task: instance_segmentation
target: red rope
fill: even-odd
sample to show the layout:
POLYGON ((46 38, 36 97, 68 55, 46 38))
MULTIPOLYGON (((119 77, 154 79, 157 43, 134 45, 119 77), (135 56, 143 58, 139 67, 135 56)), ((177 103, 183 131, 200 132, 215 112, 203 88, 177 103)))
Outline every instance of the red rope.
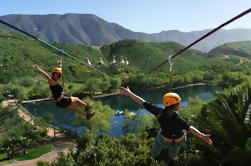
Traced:
MULTIPOLYGON (((251 8, 249 8, 249 9, 245 11, 237 16, 224 23, 211 31, 206 34, 197 40, 192 43, 188 46, 181 50, 177 53, 174 56, 173 54, 173 58, 174 58, 178 55, 182 53, 186 50, 191 47, 197 43, 210 35, 226 25, 247 14, 250 12, 251 12, 251 8)), ((149 73, 150 73, 163 65, 168 62, 168 59, 166 60, 156 67, 152 69, 149 73)))

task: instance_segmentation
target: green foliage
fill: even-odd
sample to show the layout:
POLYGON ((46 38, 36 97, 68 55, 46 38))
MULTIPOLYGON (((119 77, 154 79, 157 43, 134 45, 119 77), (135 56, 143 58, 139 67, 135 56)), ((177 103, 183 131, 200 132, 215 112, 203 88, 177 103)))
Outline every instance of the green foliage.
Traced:
POLYGON ((37 163, 37 166, 49 166, 49 163, 45 161, 39 161, 41 160, 37 161, 36 165, 37 163))
POLYGON ((110 86, 111 92, 115 92, 121 85, 121 80, 117 78, 113 78, 111 79, 110 80, 110 84, 111 88, 110 86))
POLYGON ((179 113, 185 120, 189 122, 190 123, 188 124, 195 125, 194 122, 196 118, 199 114, 203 108, 203 107, 206 103, 206 102, 202 100, 201 100, 197 95, 195 99, 190 98, 190 97, 188 98, 189 104, 187 109, 181 110, 180 109, 179 113))
POLYGON ((27 77, 27 76, 23 78, 20 80, 20 85, 24 87, 32 87, 30 86, 34 85, 34 81, 31 77, 27 77))
POLYGON ((114 110, 111 109, 110 106, 106 105, 101 105, 103 104, 99 101, 91 101, 91 100, 87 98, 87 99, 83 100, 87 103, 93 102, 93 106, 90 111, 94 110, 95 111, 96 111, 94 116, 89 120, 87 120, 85 116, 76 114, 75 119, 73 119, 71 125, 78 126, 84 125, 85 126, 89 129, 95 130, 98 131, 98 130, 108 132, 110 131, 111 124, 110 121, 114 115, 114 110))
POLYGON ((24 99, 27 99, 27 97, 25 93, 25 92, 22 87, 16 84, 8 84, 4 85, 1 89, 1 92, 5 98, 11 98, 22 99, 20 100, 24 99))
POLYGON ((154 124, 159 124, 154 122, 156 122, 156 117, 154 115, 150 114, 143 114, 142 119, 142 129, 147 128, 153 128, 154 126, 154 124))
POLYGON ((227 55, 236 55, 247 58, 251 59, 251 51, 250 47, 251 41, 242 41, 238 42, 233 42, 227 43, 221 46, 217 47, 213 49, 209 52, 210 54, 223 53, 227 55))
POLYGON ((45 119, 47 123, 51 124, 53 122, 53 118, 54 120, 53 114, 49 113, 51 114, 46 114, 43 118, 45 119))
POLYGON ((4 99, 5 101, 5 98, 2 93, 1 91, 0 94, 0 104, 4 99))
POLYGON ((141 110, 139 110, 135 113, 137 114, 128 111, 126 108, 124 111, 124 120, 122 126, 124 134, 129 133, 136 133, 137 130, 139 130, 138 127, 141 126, 142 122, 140 112, 141 114, 141 110))
POLYGON ((214 142, 214 147, 210 148, 211 152, 209 152, 211 156, 214 155, 222 161, 223 165, 226 165, 226 163, 232 163, 229 161, 243 161, 244 163, 250 161, 247 157, 251 153, 245 148, 248 147, 248 138, 250 138, 251 129, 250 114, 250 99, 251 94, 250 83, 248 82, 225 92, 217 94, 217 98, 211 101, 206 105, 205 105, 201 111, 201 115, 196 117, 196 122, 203 128, 207 130, 207 132, 212 133, 212 137, 214 142), (232 155, 237 153, 242 155, 232 155))
POLYGON ((30 149, 28 153, 26 155, 20 154, 16 156, 16 159, 20 161, 25 160, 29 160, 40 157, 42 155, 47 153, 51 151, 53 147, 53 144, 48 144, 38 147, 30 149))
POLYGON ((40 126, 37 128, 31 125, 18 115, 18 111, 14 108, 11 106, 7 106, 9 107, 0 108, 0 128, 1 126, 0 135, 0 149, 5 149, 3 150, 7 153, 8 159, 15 157, 18 152, 18 151, 22 150, 24 154, 28 154, 28 149, 32 147, 34 147, 40 144, 40 142, 44 141, 45 140, 49 140, 46 129, 45 130, 43 126, 40 126))
POLYGON ((219 83, 223 86, 229 85, 227 86, 232 86, 232 87, 237 85, 247 80, 247 76, 245 76, 239 73, 229 72, 224 72, 222 75, 222 82, 219 83))
POLYGON ((121 138, 121 140, 118 140, 113 137, 110 137, 106 135, 102 135, 95 139, 93 135, 89 135, 86 139, 79 139, 78 143, 78 147, 83 147, 76 152, 72 152, 68 155, 62 154, 61 153, 59 158, 56 162, 52 163, 53 166, 60 165, 65 165, 66 163, 69 165, 115 165, 156 165, 159 163, 150 156, 150 146, 153 142, 153 138, 148 140, 144 138, 148 137, 146 132, 140 134, 136 136, 132 134, 129 134, 121 138))
POLYGON ((30 99, 43 98, 47 97, 51 95, 51 91, 50 93, 48 83, 44 83, 39 81, 40 82, 37 82, 33 88, 28 92, 28 96, 31 96, 30 99))
MULTIPOLYGON (((83 64, 68 57, 63 57, 63 68, 66 91, 70 95, 75 95, 82 96, 87 93, 94 94, 97 92, 108 93, 115 92, 117 87, 121 85, 129 85, 133 88, 147 89, 150 88, 154 89, 164 87, 169 87, 169 65, 167 64, 151 74, 146 74, 146 72, 163 62, 171 55, 184 48, 184 46, 173 42, 157 43, 148 43, 130 39, 126 39, 111 44, 102 46, 101 51, 90 47, 78 44, 52 43, 54 45, 64 50, 84 62, 89 59, 93 65, 92 66, 109 75, 108 77, 103 77, 98 73, 83 64), (127 66, 120 64, 110 64, 113 56, 119 61, 121 56, 126 57, 130 64, 127 66), (125 80, 124 76, 126 71, 129 71, 129 78, 125 80), (75 84, 82 84, 81 88, 74 88, 75 84), (99 64, 101 58, 105 62, 104 66, 99 64)), ((50 96, 50 91, 48 90, 47 81, 38 73, 31 68, 32 63, 37 65, 50 74, 52 68, 56 66, 56 63, 60 57, 57 52, 44 46, 40 43, 30 38, 4 30, 0 30, 0 40, 1 44, 0 51, 0 66, 1 70, 0 77, 0 83, 5 84, 14 84, 19 89, 18 96, 19 100, 23 100, 46 97, 50 96)), ((224 55, 224 51, 212 51, 208 54, 204 54, 196 50, 190 49, 174 59, 172 87, 174 87, 203 82, 211 84, 218 84, 226 86, 233 86, 251 78, 245 77, 250 71, 251 64, 250 60, 239 57, 245 54, 245 57, 250 57, 249 42, 228 43, 226 48, 238 49, 238 54, 230 54, 228 59, 223 59, 224 55), (231 72, 231 75, 239 75, 232 84, 232 78, 229 74, 225 75, 225 72, 231 72), (237 65, 241 59, 244 64, 237 65)))

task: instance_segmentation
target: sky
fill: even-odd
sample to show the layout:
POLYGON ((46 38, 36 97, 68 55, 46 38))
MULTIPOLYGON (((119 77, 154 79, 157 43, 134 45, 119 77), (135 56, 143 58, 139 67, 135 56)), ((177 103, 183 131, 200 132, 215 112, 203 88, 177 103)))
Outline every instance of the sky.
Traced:
MULTIPOLYGON (((12 14, 37 14, 41 15, 48 14, 63 14, 70 13, 93 14, 109 22, 118 24, 135 32, 154 33, 158 33, 162 31, 173 30, 178 30, 183 32, 187 32, 214 28, 245 11, 251 8, 251 0, 1 0, 0 12, 0 16, 12 14)), ((224 27, 224 29, 247 28, 251 29, 251 13, 250 13, 224 27)))

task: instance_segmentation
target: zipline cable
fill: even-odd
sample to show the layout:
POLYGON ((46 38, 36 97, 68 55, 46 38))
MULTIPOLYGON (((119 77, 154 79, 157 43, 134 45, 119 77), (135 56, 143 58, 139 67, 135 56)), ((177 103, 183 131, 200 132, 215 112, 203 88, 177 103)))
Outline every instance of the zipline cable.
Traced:
POLYGON ((0 20, 0 24, 1 23, 18 31, 24 34, 33 38, 34 39, 39 41, 47 46, 52 48, 56 50, 62 54, 63 54, 70 57, 71 58, 79 62, 92 69, 101 74, 105 76, 107 76, 106 74, 91 66, 82 61, 75 57, 64 51, 61 50, 63 49, 60 49, 52 45, 47 42, 32 35, 12 25, 11 25, 4 21, 0 20))
MULTIPOLYGON (((182 53, 186 50, 191 47, 197 43, 210 35, 226 25, 234 21, 247 14, 250 12, 251 12, 251 8, 249 8, 249 9, 245 11, 237 16, 224 23, 211 31, 206 34, 197 40, 192 43, 188 46, 181 50, 177 53, 175 55, 174 54, 172 58, 174 58, 178 55, 182 53)), ((168 59, 166 60, 156 67, 154 68, 149 72, 147 73, 149 74, 153 71, 157 69, 169 61, 168 59)))

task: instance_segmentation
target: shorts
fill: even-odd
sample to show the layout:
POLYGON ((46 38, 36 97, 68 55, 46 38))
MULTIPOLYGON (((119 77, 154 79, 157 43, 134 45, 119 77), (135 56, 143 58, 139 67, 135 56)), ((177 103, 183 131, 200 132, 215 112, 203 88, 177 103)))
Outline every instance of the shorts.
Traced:
POLYGON ((63 108, 67 108, 70 104, 71 106, 72 101, 71 98, 67 97, 62 98, 60 101, 56 101, 56 103, 57 107, 63 108))

